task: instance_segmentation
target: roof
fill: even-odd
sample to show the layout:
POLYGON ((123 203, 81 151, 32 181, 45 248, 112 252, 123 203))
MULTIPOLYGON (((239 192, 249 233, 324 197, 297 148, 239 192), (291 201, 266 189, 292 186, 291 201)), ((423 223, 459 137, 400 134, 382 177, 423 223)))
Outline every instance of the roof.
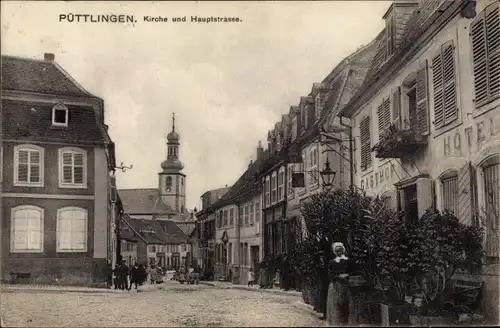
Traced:
POLYGON ((133 231, 125 232, 120 231, 120 237, 127 240, 134 241, 144 241, 148 244, 159 244, 163 245, 170 244, 180 244, 188 242, 188 237, 179 227, 176 223, 170 220, 149 220, 133 218, 127 214, 122 216, 122 221, 126 223, 133 231))
POLYGON ((9 123, 3 125, 2 135, 4 139, 9 139, 33 141, 70 142, 81 144, 87 143, 96 144, 103 144, 107 138, 104 127, 101 129, 99 121, 94 110, 91 106, 77 105, 65 105, 68 109, 68 127, 56 127, 52 126, 52 110, 53 104, 48 103, 32 102, 2 99, 2 120, 9 123))
POLYGON ((125 212, 129 214, 175 214, 175 211, 161 201, 158 188, 144 188, 140 189, 122 189, 118 190, 123 206, 125 212))
POLYGON ((2 55, 2 90, 7 90, 31 92, 55 95, 66 95, 92 97, 96 97, 86 91, 66 72, 54 61, 46 60, 40 60, 2 55))
MULTIPOLYGON (((352 115, 358 108, 357 103, 361 100, 362 96, 368 95, 367 91, 376 85, 385 73, 389 74, 389 70, 398 68, 398 64, 404 64, 403 56, 409 52, 412 46, 422 44, 418 40, 435 22, 446 10, 455 9, 467 0, 453 1, 420 0, 417 7, 412 9, 412 13, 407 19, 401 20, 400 26, 396 26, 399 33, 397 36, 397 47, 394 54, 389 58, 387 58, 386 38, 385 27, 377 36, 374 41, 378 48, 372 62, 363 84, 358 91, 341 111, 341 115, 348 117, 352 115)), ((374 94, 375 90, 369 94, 374 94)))

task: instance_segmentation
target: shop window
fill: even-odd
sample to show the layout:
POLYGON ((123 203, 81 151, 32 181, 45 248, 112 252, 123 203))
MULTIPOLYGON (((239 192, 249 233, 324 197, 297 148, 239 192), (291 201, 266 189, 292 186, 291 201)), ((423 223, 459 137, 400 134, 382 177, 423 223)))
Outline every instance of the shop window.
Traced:
POLYGON ((442 210, 451 212, 458 216, 458 177, 457 172, 454 170, 447 173, 441 177, 442 199, 442 210))

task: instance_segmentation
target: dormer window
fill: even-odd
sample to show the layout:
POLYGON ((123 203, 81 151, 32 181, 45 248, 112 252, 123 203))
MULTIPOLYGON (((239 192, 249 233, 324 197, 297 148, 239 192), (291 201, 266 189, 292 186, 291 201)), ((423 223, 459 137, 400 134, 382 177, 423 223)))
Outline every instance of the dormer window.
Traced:
POLYGON ((67 107, 62 104, 56 104, 52 109, 52 125, 55 126, 60 126, 67 127, 68 125, 68 111, 67 107))
POLYGON ((394 53, 396 48, 396 25, 394 13, 390 13, 386 18, 386 31, 387 53, 387 58, 391 57, 394 53))
POLYGON ((322 109, 324 104, 324 100, 321 93, 318 93, 315 98, 314 102, 315 106, 315 118, 317 119, 320 117, 322 109))

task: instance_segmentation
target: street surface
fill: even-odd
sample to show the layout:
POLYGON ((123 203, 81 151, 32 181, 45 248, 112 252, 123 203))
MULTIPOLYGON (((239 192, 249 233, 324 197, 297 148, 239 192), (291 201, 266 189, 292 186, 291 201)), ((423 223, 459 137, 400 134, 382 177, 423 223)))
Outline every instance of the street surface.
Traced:
POLYGON ((149 327, 160 326, 164 327, 195 326, 274 326, 278 327, 291 326, 308 327, 315 326, 324 326, 324 322, 312 315, 293 306, 293 302, 298 300, 298 297, 233 289, 225 289, 203 285, 182 285, 176 282, 168 282, 161 285, 162 290, 152 290, 140 292, 122 291, 111 293, 98 293, 26 291, 3 292, 1 296, 1 313, 4 324, 9 327, 36 327, 44 326, 59 327, 63 326, 110 327, 149 327))

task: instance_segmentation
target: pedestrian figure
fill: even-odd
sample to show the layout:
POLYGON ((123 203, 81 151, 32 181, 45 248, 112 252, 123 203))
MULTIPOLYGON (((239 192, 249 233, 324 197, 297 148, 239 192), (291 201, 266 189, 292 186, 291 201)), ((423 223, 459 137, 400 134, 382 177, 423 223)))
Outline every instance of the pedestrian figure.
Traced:
POLYGON ((141 263, 138 268, 140 280, 139 283, 139 285, 143 285, 146 280, 147 280, 147 273, 145 268, 143 264, 141 263))
POLYGON ((254 282, 254 273, 253 268, 250 268, 247 274, 248 285, 249 287, 252 286, 253 288, 254 282))
POLYGON ((267 288, 267 284, 266 267, 267 264, 264 259, 260 264, 259 267, 260 267, 259 272, 259 282, 260 288, 264 289, 267 288))
POLYGON ((130 284, 128 290, 132 289, 132 285, 134 285, 136 290, 137 290, 137 287, 140 280, 140 274, 139 267, 137 263, 135 263, 135 265, 131 268, 130 273, 130 284))
POLYGON ((155 284, 156 280, 156 269, 154 264, 151 264, 148 270, 150 280, 150 284, 155 284))
POLYGON ((332 244, 332 248, 335 257, 329 262, 328 270, 330 283, 328 293, 328 304, 327 315, 329 324, 336 326, 348 325, 349 310, 348 287, 348 283, 349 273, 352 268, 351 262, 345 254, 346 252, 344 245, 340 242, 336 242, 332 244))
POLYGON ((124 259, 122 262, 121 271, 120 269, 121 276, 120 281, 121 279, 121 289, 124 290, 128 290, 128 283, 129 269, 124 259))
POLYGON ((194 283, 197 284, 199 283, 201 270, 200 266, 198 265, 199 264, 195 265, 194 271, 193 275, 194 273, 194 283))
POLYGON ((119 276, 119 265, 115 265, 115 268, 113 270, 113 275, 114 289, 119 289, 120 285, 119 276))
POLYGON ((108 260, 106 268, 106 278, 107 288, 110 289, 113 283, 113 269, 111 264, 108 260))

